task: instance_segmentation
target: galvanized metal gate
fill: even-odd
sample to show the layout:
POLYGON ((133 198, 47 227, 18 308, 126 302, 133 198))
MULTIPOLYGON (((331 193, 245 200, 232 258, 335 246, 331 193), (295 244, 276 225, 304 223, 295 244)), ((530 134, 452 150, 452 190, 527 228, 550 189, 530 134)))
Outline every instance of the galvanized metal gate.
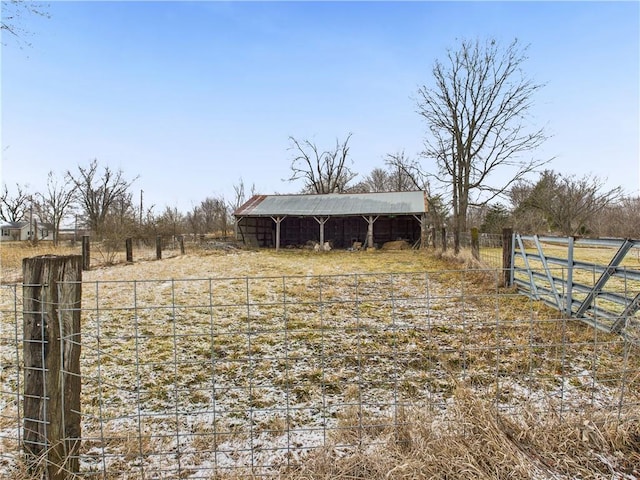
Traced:
POLYGON ((520 235, 516 233, 513 237, 511 281, 522 293, 536 300, 540 300, 564 313, 568 317, 574 317, 600 330, 622 334, 637 341, 640 337, 640 240, 622 239, 576 239, 572 237, 545 237, 520 235))

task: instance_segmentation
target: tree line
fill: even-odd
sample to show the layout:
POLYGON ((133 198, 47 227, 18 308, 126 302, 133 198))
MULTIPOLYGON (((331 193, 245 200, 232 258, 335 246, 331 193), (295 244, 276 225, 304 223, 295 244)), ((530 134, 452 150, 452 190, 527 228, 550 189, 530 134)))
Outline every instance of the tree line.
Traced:
POLYGON ((80 165, 74 170, 68 170, 61 174, 52 171, 48 174, 45 190, 31 193, 27 186, 16 184, 12 190, 4 183, 0 197, 0 220, 11 223, 25 221, 48 226, 51 230, 54 244, 58 244, 63 221, 74 221, 74 229, 90 232, 96 240, 120 241, 126 238, 146 238, 159 235, 165 236, 191 234, 195 236, 213 232, 227 236, 231 227, 231 211, 238 206, 237 202, 244 202, 244 187, 242 181, 236 188, 237 193, 236 204, 229 203, 222 197, 207 197, 184 214, 173 207, 166 206, 159 214, 155 213, 155 205, 144 205, 142 189, 138 200, 132 188, 138 177, 128 178, 122 169, 115 170, 108 166, 101 165, 95 158, 86 165, 80 165))

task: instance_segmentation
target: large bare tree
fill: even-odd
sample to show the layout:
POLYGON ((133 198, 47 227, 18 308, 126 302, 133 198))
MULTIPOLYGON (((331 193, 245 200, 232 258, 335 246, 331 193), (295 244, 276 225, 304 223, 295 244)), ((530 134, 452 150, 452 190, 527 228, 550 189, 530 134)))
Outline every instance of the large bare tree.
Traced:
POLYGON ((108 165, 101 169, 96 158, 86 166, 78 166, 78 171, 74 173, 67 171, 66 176, 75 188, 75 197, 84 211, 89 229, 98 236, 104 235, 103 227, 112 207, 116 207, 116 202, 131 203, 131 196, 128 191, 132 184, 138 177, 130 181, 125 178, 122 170, 113 171, 108 165))
POLYGON ((72 206, 74 199, 74 193, 73 186, 68 178, 63 180, 58 178, 51 170, 47 178, 46 192, 36 194, 38 215, 41 222, 52 224, 53 245, 58 245, 58 240, 61 222, 72 206))
POLYGON ((293 137, 289 138, 294 157, 291 164, 292 174, 288 181, 302 179, 304 183, 303 192, 320 194, 345 192, 348 188, 348 184, 358 175, 352 171, 347 164, 349 149, 348 143, 352 135, 350 132, 342 143, 336 138, 336 144, 333 149, 321 151, 314 142, 307 140, 299 141, 293 137))
POLYGON ((26 188, 16 183, 16 191, 12 194, 9 190, 6 184, 4 184, 0 198, 0 219, 12 223, 22 221, 26 216, 27 212, 31 205, 31 197, 26 188))
POLYGON ((529 128, 527 122, 534 95, 543 86, 525 77, 522 68, 527 58, 526 51, 516 40, 503 48, 495 40, 479 41, 462 40, 458 48, 448 50, 445 62, 436 61, 433 67, 433 85, 419 87, 417 102, 418 112, 426 121, 428 132, 425 142, 424 158, 435 160, 437 172, 429 172, 440 182, 448 186, 451 198, 455 244, 455 249, 459 252, 459 234, 467 229, 467 212, 470 205, 483 205, 505 192, 510 185, 546 162, 525 156, 540 146, 546 138, 543 129, 529 128), (505 180, 500 181, 493 175, 499 171, 505 180))

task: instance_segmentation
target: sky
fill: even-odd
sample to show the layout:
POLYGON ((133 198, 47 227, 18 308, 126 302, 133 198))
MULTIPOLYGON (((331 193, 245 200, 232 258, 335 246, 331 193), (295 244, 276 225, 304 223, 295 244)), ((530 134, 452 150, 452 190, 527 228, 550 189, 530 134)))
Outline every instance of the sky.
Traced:
POLYGON ((126 179, 135 179, 131 188, 135 199, 142 192, 144 206, 158 213, 170 206, 185 213, 209 196, 234 200, 234 187, 242 180, 248 193, 253 185, 258 194, 299 193, 302 181, 290 182, 292 154, 289 137, 311 140, 325 150, 350 134, 351 169, 363 176, 384 165, 385 155, 401 151, 419 161, 428 127, 417 113, 417 90, 422 86, 433 86, 432 66, 463 39, 494 39, 505 45, 516 39, 528 48, 524 74, 544 86, 533 98, 530 127, 544 127, 550 139, 533 154, 535 159, 551 160, 547 167, 566 175, 597 175, 611 188, 621 186, 628 195, 640 195, 640 2, 617 2, 420 2, 314 2, 50 1, 47 18, 27 14, 20 19, 26 33, 20 40, 3 33, 1 65, 1 181, 12 190, 16 183, 28 186, 31 192, 43 191, 49 170, 59 175, 97 159, 100 165, 122 170, 126 179))

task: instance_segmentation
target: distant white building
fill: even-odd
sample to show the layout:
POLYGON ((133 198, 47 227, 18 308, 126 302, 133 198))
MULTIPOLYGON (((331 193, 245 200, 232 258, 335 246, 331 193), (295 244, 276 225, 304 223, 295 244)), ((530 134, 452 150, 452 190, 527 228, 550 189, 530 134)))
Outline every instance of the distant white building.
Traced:
POLYGON ((44 241, 53 240, 53 231, 51 225, 45 224, 34 224, 32 225, 28 222, 5 222, 0 225, 0 242, 5 241, 25 241, 35 239, 39 241, 44 240, 44 241), (33 229, 37 229, 37 232, 32 232, 33 229))

